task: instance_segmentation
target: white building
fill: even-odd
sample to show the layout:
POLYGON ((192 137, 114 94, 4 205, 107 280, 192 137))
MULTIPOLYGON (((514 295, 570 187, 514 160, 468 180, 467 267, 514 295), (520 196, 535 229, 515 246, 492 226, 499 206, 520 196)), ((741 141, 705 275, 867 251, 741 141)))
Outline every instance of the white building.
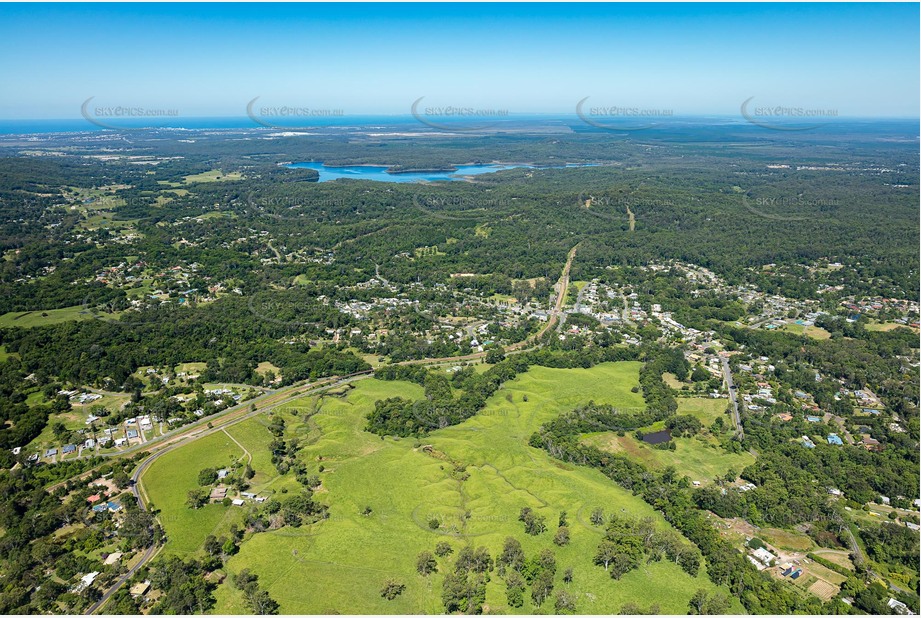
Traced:
POLYGON ((752 552, 752 557, 764 566, 767 567, 771 567, 776 557, 770 552, 766 549, 762 547, 757 549, 752 552))

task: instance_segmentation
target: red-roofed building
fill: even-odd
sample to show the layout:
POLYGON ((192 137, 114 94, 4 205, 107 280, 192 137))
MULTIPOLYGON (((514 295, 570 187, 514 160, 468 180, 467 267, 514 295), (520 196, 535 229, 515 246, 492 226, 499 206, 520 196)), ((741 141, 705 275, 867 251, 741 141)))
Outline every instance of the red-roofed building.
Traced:
POLYGON ((95 494, 88 497, 87 500, 88 503, 92 504, 101 500, 101 496, 99 494, 95 494))

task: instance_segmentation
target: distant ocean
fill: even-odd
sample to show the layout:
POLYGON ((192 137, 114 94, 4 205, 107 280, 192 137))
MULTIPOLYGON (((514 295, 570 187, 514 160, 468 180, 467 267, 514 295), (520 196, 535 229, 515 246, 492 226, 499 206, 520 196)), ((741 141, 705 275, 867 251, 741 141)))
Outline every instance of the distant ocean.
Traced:
MULTIPOLYGON (((283 132, 287 130, 323 129, 401 131, 417 133, 455 131, 459 133, 481 129, 496 131, 540 128, 544 130, 551 130, 567 127, 576 132, 603 132, 604 129, 588 126, 574 114, 522 114, 484 122, 458 120, 428 125, 408 115, 361 115, 305 119, 297 125, 279 122, 277 126, 266 127, 247 117, 213 117, 118 119, 106 122, 125 130, 156 129, 181 131, 262 129, 267 132, 283 132)), ((657 121, 644 131, 627 130, 622 133, 638 137, 663 137, 667 135, 684 139, 724 139, 727 130, 765 137, 779 133, 793 139, 798 131, 768 131, 747 122, 740 116, 716 116, 672 117, 666 120, 657 121)), ((837 118, 814 129, 798 133, 804 137, 819 138, 833 134, 896 135, 902 138, 918 139, 919 119, 889 119, 837 118)), ((0 135, 68 133, 92 133, 114 130, 102 127, 83 118, 75 119, 0 120, 0 135)), ((609 129, 618 133, 616 123, 609 129)))
MULTIPOLYGON (((410 115, 356 115, 354 116, 324 117, 304 119, 297 123, 279 121, 277 126, 268 127, 259 124, 248 117, 213 117, 120 119, 104 120, 108 124, 126 129, 157 128, 183 130, 207 130, 260 129, 281 131, 311 127, 321 128, 328 127, 357 128, 382 127, 392 128, 399 127, 415 130, 432 130, 410 115)), ((75 119, 0 120, 0 134, 26 134, 92 132, 108 130, 83 118, 75 119)), ((494 126, 512 126, 537 122, 552 124, 570 124, 577 120, 574 116, 570 118, 542 115, 522 115, 497 121, 494 126)), ((455 121, 459 129, 463 127, 464 121, 455 121)))

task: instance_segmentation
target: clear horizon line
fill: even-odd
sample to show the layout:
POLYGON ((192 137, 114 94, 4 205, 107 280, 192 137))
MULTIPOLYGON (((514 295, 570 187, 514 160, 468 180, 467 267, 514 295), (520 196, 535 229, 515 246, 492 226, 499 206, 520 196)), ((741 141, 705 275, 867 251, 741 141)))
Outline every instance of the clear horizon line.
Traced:
MULTIPOLYGON (((114 121, 138 121, 211 120, 250 120, 255 124, 254 128, 277 128, 260 125, 244 113, 243 115, 200 115, 178 116, 128 116, 106 119, 114 121)), ((858 120, 910 120, 921 121, 921 116, 888 115, 882 116, 858 115, 836 115, 834 116, 812 116, 773 118, 774 122, 798 122, 820 120, 834 121, 839 119, 858 120)), ((715 118, 748 120, 740 113, 701 113, 674 114, 666 116, 645 116, 637 117, 631 116, 613 117, 628 120, 640 118, 664 122, 674 119, 715 118)), ((395 118, 419 120, 410 112, 402 113, 365 112, 344 115, 305 117, 301 121, 308 124, 312 121, 331 121, 339 119, 372 117, 395 118)), ((553 119, 580 119, 579 114, 574 111, 561 112, 513 112, 501 117, 487 117, 492 122, 503 122, 515 117, 521 118, 538 117, 553 119)), ((74 117, 47 117, 37 118, 15 117, 1 117, 0 122, 67 122, 85 120, 92 126, 92 122, 81 116, 74 117)), ((451 122, 482 122, 487 116, 469 118, 461 117, 451 118, 451 122)), ((297 118, 289 117, 292 121, 297 118)))

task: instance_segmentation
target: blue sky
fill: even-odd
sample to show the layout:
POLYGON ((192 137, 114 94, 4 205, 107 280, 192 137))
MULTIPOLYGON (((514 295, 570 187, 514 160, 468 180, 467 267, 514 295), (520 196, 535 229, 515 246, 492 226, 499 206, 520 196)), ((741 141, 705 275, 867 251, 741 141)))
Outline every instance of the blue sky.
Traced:
POLYGON ((146 4, 24 5, 2 4, 0 10, 0 118, 77 118, 81 103, 92 95, 96 105, 177 109, 181 116, 244 116, 246 103, 258 95, 261 105, 282 105, 341 110, 346 114, 408 114, 413 101, 425 95, 425 104, 500 109, 515 113, 574 113, 576 102, 590 96, 590 104, 669 110, 675 115, 738 114, 741 102, 754 95, 758 104, 833 109, 841 116, 919 117, 919 4, 338 4, 146 4))

